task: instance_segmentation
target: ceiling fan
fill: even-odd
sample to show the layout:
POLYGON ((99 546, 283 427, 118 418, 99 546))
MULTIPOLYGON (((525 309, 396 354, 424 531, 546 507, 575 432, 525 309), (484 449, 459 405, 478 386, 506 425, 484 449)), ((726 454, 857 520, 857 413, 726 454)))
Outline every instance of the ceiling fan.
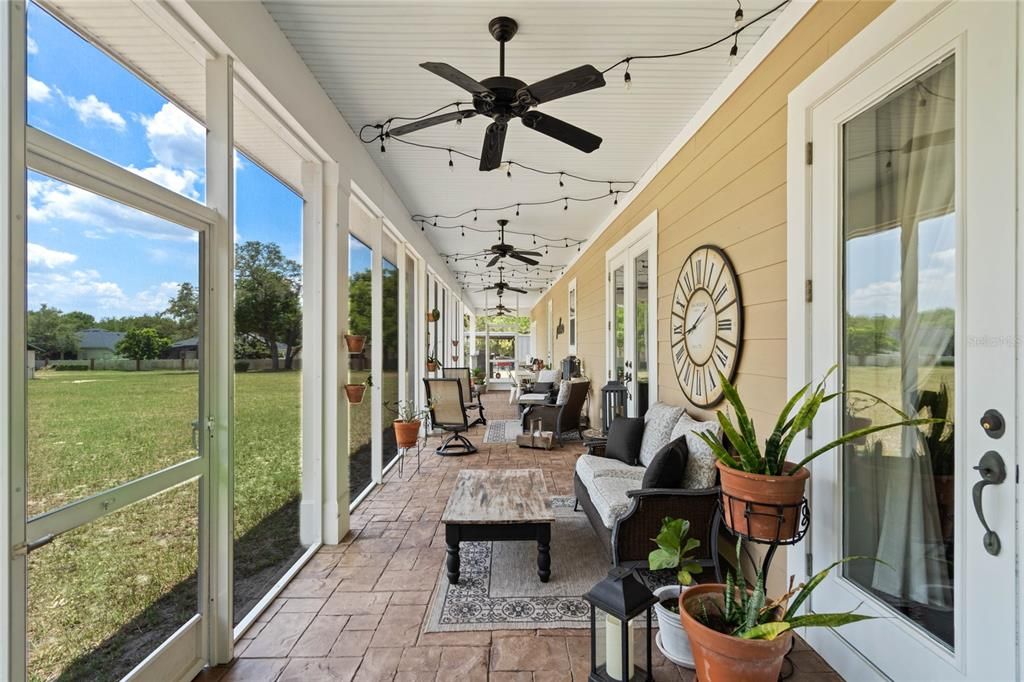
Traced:
POLYGON ((526 290, 513 287, 503 280, 503 267, 499 267, 499 281, 486 287, 480 291, 496 290, 499 297, 502 296, 505 291, 509 291, 522 294, 527 294, 526 290))
POLYGON ((420 66, 473 94, 473 110, 449 112, 390 129, 387 134, 400 136, 417 130, 452 121, 460 121, 478 114, 490 117, 493 121, 486 130, 479 165, 480 171, 489 171, 500 167, 508 122, 514 117, 521 118, 525 126, 589 154, 601 146, 601 138, 580 128, 533 109, 539 104, 604 86, 605 81, 601 72, 591 65, 584 65, 529 85, 518 79, 505 75, 505 44, 517 34, 518 24, 514 19, 502 16, 492 19, 488 26, 490 33, 500 43, 499 62, 499 75, 477 81, 450 65, 438 62, 424 62, 420 66))
POLYGON ((494 254, 491 260, 487 263, 487 267, 492 267, 502 258, 509 257, 531 266, 537 265, 539 261, 533 259, 528 256, 533 256, 540 257, 542 254, 538 252, 517 250, 513 245, 504 243, 504 231, 509 221, 505 219, 499 219, 497 222, 500 229, 500 236, 499 243, 492 245, 488 251, 494 254))

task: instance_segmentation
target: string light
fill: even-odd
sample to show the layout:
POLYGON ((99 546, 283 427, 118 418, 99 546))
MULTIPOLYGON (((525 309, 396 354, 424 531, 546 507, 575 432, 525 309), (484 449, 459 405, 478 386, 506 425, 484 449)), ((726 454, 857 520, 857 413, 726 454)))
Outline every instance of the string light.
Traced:
POLYGON ((740 0, 737 0, 738 7, 734 15, 734 28, 740 28, 743 22, 744 14, 740 0))
POLYGON ((520 207, 518 203, 516 206, 516 212, 515 214, 517 217, 520 216, 520 207))
POLYGON ((614 195, 614 198, 613 205, 618 205, 618 193, 617 191, 614 195))
POLYGON ((734 42, 730 49, 728 62, 730 66, 735 66, 737 62, 738 54, 738 33, 734 37, 734 42))
POLYGON ((563 210, 566 211, 568 210, 568 197, 564 198, 564 203, 563 210))
POLYGON ((448 149, 449 158, 448 165, 450 170, 453 171, 454 169, 454 165, 452 157, 452 150, 448 149))
POLYGON ((630 72, 629 73, 630 60, 631 59, 627 58, 625 63, 626 69, 624 75, 624 86, 627 92, 631 90, 632 84, 632 80, 630 72))
POLYGON ((478 219, 477 211, 475 209, 474 211, 474 217, 473 219, 475 223, 478 219))
POLYGON ((511 162, 507 162, 506 165, 506 174, 507 178, 511 178, 511 166, 512 166, 511 162))
POLYGON ((564 178, 564 173, 559 172, 559 185, 560 187, 564 187, 563 176, 564 178))

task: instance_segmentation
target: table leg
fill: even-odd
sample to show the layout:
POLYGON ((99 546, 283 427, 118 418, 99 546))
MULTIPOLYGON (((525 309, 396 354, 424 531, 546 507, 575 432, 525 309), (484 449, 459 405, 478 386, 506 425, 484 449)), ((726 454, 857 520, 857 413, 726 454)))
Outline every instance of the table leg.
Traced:
POLYGON ((537 562, 539 579, 544 583, 548 582, 551 574, 550 539, 550 524, 539 525, 537 542, 538 546, 538 553, 537 562))
POLYGON ((458 527, 450 525, 446 527, 446 538, 447 560, 446 567, 449 584, 453 585, 458 584, 460 573, 459 538, 458 527))

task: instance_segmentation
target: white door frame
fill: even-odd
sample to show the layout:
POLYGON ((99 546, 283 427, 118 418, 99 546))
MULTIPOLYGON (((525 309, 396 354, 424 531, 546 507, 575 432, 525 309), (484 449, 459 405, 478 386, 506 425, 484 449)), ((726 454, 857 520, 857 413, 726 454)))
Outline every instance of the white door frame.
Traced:
MULTIPOLYGON (((973 132, 969 148, 958 133, 958 162, 962 170, 965 148, 978 155, 977 149, 998 149, 994 140, 1001 137, 1004 146, 1021 142, 1013 139, 1013 106, 1020 115, 1019 93, 1003 91, 1002 99, 986 106, 1006 113, 1007 127, 978 134, 977 127, 965 128, 964 117, 968 102, 991 99, 979 92, 977 71, 971 79, 963 80, 964 61, 991 63, 1014 53, 1009 46, 1020 42, 1016 20, 1002 22, 1007 34, 1014 36, 1005 43, 974 40, 971 55, 963 56, 973 17, 960 3, 923 3, 898 1, 862 31, 790 94, 788 136, 788 231, 787 334, 788 390, 791 394, 820 374, 825 357, 815 361, 811 339, 838 341, 836 284, 829 282, 828 270, 839 272, 837 233, 822 226, 812 229, 815 222, 835 225, 835 217, 812 211, 811 198, 823 192, 811 186, 813 168, 838 167, 834 140, 823 134, 814 140, 813 166, 808 164, 808 143, 812 141, 812 112, 840 89, 863 77, 878 78, 876 94, 863 99, 861 111, 873 105, 890 91, 949 54, 958 52, 957 77, 959 96, 958 129, 973 132), (883 58, 914 66, 896 75, 877 66, 883 58), (813 302, 807 303, 805 297, 814 278, 813 302), (834 312, 812 314, 812 307, 834 312), (917 32, 927 24, 929 33, 917 32)), ((961 577, 968 565, 981 574, 981 580, 958 579, 958 584, 973 582, 957 594, 956 646, 953 654, 910 626, 896 621, 895 636, 885 645, 892 653, 888 665, 902 657, 908 662, 908 644, 930 653, 931 660, 915 669, 927 679, 959 679, 963 676, 993 676, 981 666, 987 656, 1014 656, 1018 671, 1020 662, 1015 640, 1017 628, 1006 628, 977 604, 980 593, 995 580, 985 580, 990 568, 977 568, 983 559, 964 557, 982 554, 977 522, 963 493, 977 476, 964 477, 981 453, 962 449, 962 429, 978 428, 973 406, 969 412, 964 411, 965 398, 957 398, 964 428, 958 430, 958 452, 964 453, 958 470, 956 572, 961 577), (971 593, 976 603, 968 620, 971 593)), ((883 679, 886 674, 854 647, 841 631, 818 629, 806 633, 807 640, 841 673, 852 679, 883 679)), ((964 203, 964 197, 972 198, 981 183, 1001 186, 1001 197, 1013 197, 1014 171, 995 164, 973 162, 976 178, 958 178, 957 211, 978 210, 983 202, 964 203)), ((787 551, 787 567, 798 576, 807 576, 812 571, 810 549, 831 537, 813 526, 806 540, 787 551)), ((1004 557, 1016 563, 1012 545, 1023 536, 1015 518, 1005 512, 994 520, 1004 538, 1004 557)), ((1013 449, 1019 450, 1022 435, 1009 424, 1008 437, 1002 441, 992 441, 992 447, 1002 453, 1012 478, 1015 464, 1013 449)), ((1013 603, 1013 623, 1020 622, 1020 588, 1017 584, 1015 595, 1005 594, 1005 603, 1013 603)), ((1016 499, 1016 489, 1008 478, 997 503, 1005 510, 1004 498, 1016 499)), ((800 439, 790 456, 799 459, 812 442, 800 439)), ((819 416, 820 420, 839 419, 834 406, 827 406, 819 416)), ((1013 347, 993 352, 1008 356, 1004 367, 1015 366, 1013 347)), ((824 458, 810 468, 828 467, 831 472, 839 460, 824 458)), ((818 501, 821 511, 832 508, 831 494, 818 501)), ((957 355, 963 358, 967 346, 963 338, 957 338, 957 355)), ((978 326, 982 310, 970 318, 972 335, 978 326)), ((1020 401, 1012 397, 1013 409, 1003 413, 1019 415, 1020 401)), ((986 490, 986 508, 993 504, 993 487, 986 490)), ((1017 270, 1023 262, 1016 243, 1011 245, 1016 255, 1017 270)), ((1020 330, 1021 319, 1016 302, 1010 302, 1020 330)), ((1014 393, 1022 394, 1018 370, 1014 393)), ((825 560, 814 560, 813 569, 820 570, 825 560)), ((966 312, 958 310, 958 328, 965 328, 960 318, 966 312)), ((959 248, 965 246, 962 228, 959 248)), ((872 644, 879 651, 884 645, 872 644)), ((1018 510, 1016 502, 1009 507, 1018 510)))
MULTIPOLYGON (((613 380, 612 371, 614 363, 614 330, 615 320, 613 283, 611 277, 614 262, 622 261, 625 265, 625 306, 628 311, 635 305, 635 290, 630 284, 635 281, 634 270, 635 257, 646 251, 648 255, 648 341, 649 360, 648 407, 658 400, 658 344, 657 340, 658 320, 658 213, 655 209, 605 253, 606 289, 606 328, 605 332, 606 372, 608 380, 613 380)), ((635 333, 629 333, 631 317, 627 317, 624 354, 626 359, 635 358, 635 333)), ((635 389, 635 372, 628 405, 628 416, 636 416, 635 389)))

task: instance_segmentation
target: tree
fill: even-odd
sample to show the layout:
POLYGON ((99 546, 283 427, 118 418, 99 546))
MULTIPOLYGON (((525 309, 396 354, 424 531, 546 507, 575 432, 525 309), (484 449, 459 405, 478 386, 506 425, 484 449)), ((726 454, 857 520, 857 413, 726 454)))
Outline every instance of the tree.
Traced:
POLYGON ((160 353, 171 343, 168 338, 160 335, 157 331, 151 328, 144 328, 140 329, 132 329, 126 332, 124 337, 115 345, 115 352, 119 355, 136 361, 136 371, 140 370, 142 360, 159 358, 160 353))
POLYGON ((96 321, 93 315, 79 311, 72 311, 64 314, 62 319, 66 322, 69 327, 75 331, 79 331, 96 327, 96 321))
POLYGON ((895 350, 899 348, 899 343, 894 335, 897 319, 880 316, 867 317, 863 316, 848 317, 846 333, 846 349, 849 354, 863 358, 869 355, 873 355, 895 350))
POLYGON ((199 299, 198 292, 190 282, 184 282, 179 285, 178 291, 174 298, 170 299, 168 307, 162 314, 174 320, 178 328, 178 334, 180 338, 188 338, 198 336, 199 330, 199 299))
POLYGON ((178 326, 173 320, 160 314, 153 315, 145 315, 129 316, 113 318, 105 318, 96 323, 96 327, 111 331, 122 332, 150 328, 155 330, 161 336, 175 338, 178 334, 178 326))
POLYGON ((236 296, 235 313, 237 333, 257 336, 266 344, 271 358, 273 371, 279 369, 278 343, 285 345, 285 369, 292 369, 294 358, 301 349, 301 267, 296 261, 285 258, 278 244, 248 241, 236 246, 236 296))
POLYGON ((27 319, 27 339, 29 343, 43 350, 45 357, 59 359, 65 355, 77 353, 79 347, 78 330, 71 321, 58 309, 42 304, 38 311, 29 311, 27 319))

